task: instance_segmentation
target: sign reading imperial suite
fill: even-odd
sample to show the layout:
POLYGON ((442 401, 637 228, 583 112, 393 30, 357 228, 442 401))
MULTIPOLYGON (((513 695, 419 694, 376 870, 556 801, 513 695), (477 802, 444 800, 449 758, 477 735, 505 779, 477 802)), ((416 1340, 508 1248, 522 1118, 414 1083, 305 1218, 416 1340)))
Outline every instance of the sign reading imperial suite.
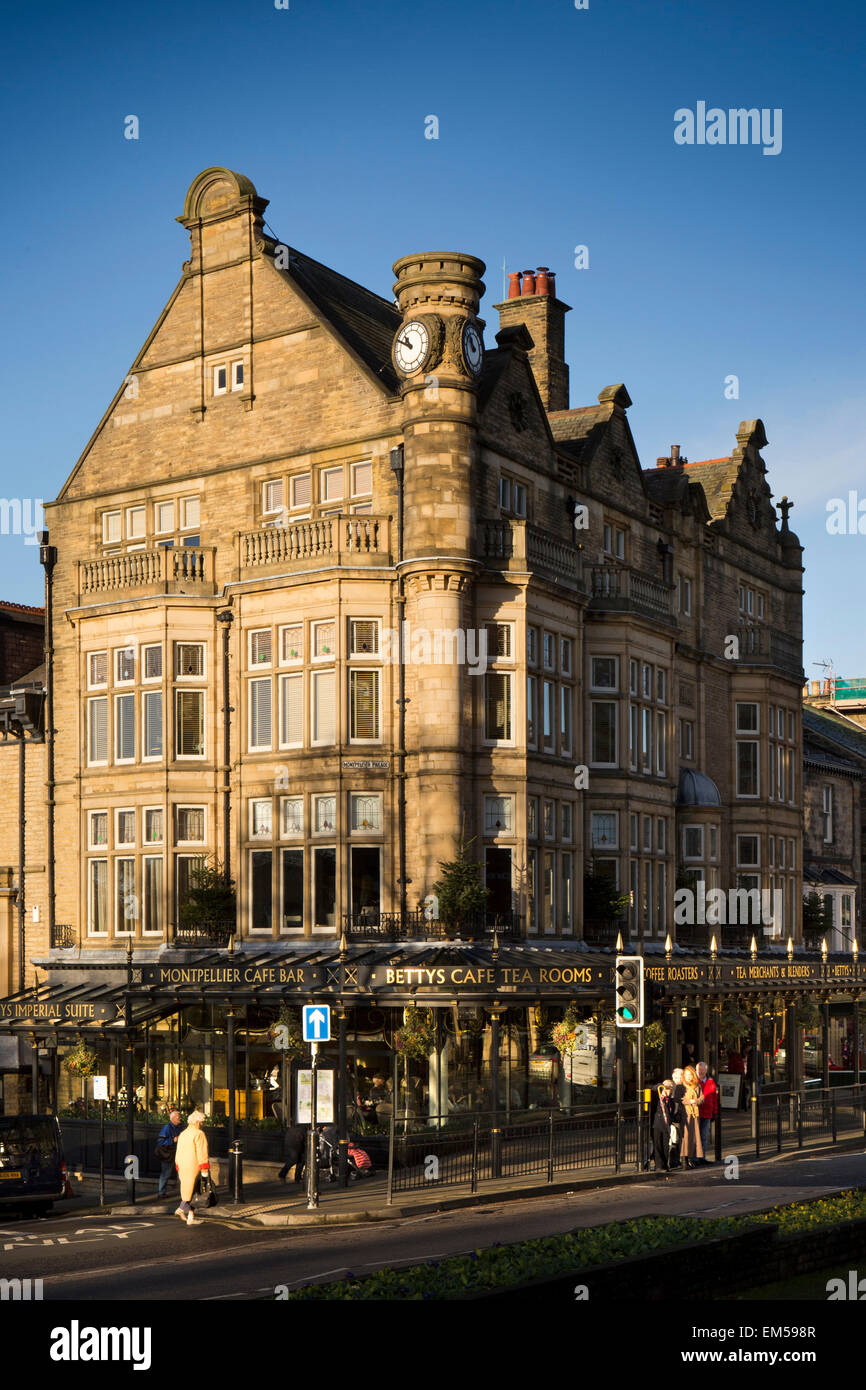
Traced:
POLYGON ((113 1004, 101 1002, 78 1002, 73 1000, 55 1001, 47 1000, 43 1002, 27 1000, 23 1001, 0 1001, 0 1021, 36 1020, 53 1023, 77 1023, 113 1021, 116 1016, 116 1009, 113 1004))

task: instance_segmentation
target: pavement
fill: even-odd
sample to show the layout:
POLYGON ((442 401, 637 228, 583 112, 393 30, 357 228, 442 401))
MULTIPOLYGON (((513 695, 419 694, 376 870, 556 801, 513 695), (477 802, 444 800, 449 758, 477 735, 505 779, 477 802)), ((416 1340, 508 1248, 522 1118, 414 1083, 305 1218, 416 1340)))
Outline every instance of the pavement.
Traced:
MULTIPOLYGON (((391 1205, 387 1201, 387 1181, 385 1173, 354 1179, 345 1189, 323 1180, 317 1208, 309 1210, 305 1187, 279 1181, 247 1183, 244 1202, 236 1205, 224 1190, 219 1190, 219 1206, 196 1214, 260 1227, 302 1227, 343 1225, 384 1221, 529 1198, 568 1195, 650 1182, 676 1182, 687 1175, 635 1169, 634 1163, 618 1173, 613 1166, 577 1169, 557 1173, 552 1184, 537 1174, 483 1180, 474 1194, 468 1182, 437 1187, 432 1180, 428 1186, 394 1193, 391 1205)), ((863 1129, 841 1133, 835 1145, 825 1142, 755 1158, 747 1114, 723 1119, 723 1163, 709 1163, 698 1171, 708 1174, 724 1171, 725 1163, 735 1156, 741 1167, 864 1150, 863 1129)), ((156 1201, 156 1178, 137 1181, 135 1205, 128 1202, 125 1179, 107 1176, 105 1205, 101 1209, 105 1214, 152 1216, 174 1212, 178 1199, 176 1192, 169 1200, 156 1201)), ((56 1217, 99 1208, 99 1182, 97 1174, 84 1173, 80 1180, 72 1179, 76 1195, 55 1206, 56 1217)))

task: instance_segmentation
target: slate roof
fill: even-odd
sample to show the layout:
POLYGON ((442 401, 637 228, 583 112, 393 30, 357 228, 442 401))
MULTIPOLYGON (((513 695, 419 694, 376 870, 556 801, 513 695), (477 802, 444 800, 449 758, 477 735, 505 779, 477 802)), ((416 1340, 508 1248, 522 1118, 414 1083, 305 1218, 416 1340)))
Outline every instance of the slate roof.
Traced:
POLYGON ((576 462, 584 462, 591 457, 611 417, 611 409, 609 403, 599 404, 548 413, 548 419, 553 436, 559 449, 576 462))
POLYGON ((848 753, 862 766, 866 761, 866 730, 855 725, 832 711, 804 705, 802 711, 805 748, 810 745, 809 734, 819 741, 829 742, 848 753))
POLYGON ((701 483, 711 519, 717 520, 725 516, 733 487, 737 480, 739 464, 731 458, 725 458, 643 470, 643 476, 649 494, 652 500, 663 503, 678 500, 685 495, 685 488, 690 483, 701 483))
POLYGON ((391 352, 394 335, 402 321, 401 314, 395 305, 294 248, 289 248, 289 268, 284 271, 333 327, 339 335, 393 394, 398 394, 399 380, 392 363, 391 352))

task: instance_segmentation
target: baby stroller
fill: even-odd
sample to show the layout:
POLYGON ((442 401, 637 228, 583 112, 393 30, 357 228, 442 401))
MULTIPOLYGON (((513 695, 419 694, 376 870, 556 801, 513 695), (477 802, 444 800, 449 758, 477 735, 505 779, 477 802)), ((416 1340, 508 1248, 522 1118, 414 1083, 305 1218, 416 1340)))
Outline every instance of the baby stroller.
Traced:
MULTIPOLYGON (((331 1125, 323 1128, 320 1132, 318 1154, 320 1171, 326 1172, 329 1182, 337 1182, 339 1175, 339 1148, 337 1126, 331 1125)), ((359 1147, 351 1137, 348 1144, 348 1174, 350 1180, 372 1175, 373 1169, 372 1161, 366 1151, 359 1147)))

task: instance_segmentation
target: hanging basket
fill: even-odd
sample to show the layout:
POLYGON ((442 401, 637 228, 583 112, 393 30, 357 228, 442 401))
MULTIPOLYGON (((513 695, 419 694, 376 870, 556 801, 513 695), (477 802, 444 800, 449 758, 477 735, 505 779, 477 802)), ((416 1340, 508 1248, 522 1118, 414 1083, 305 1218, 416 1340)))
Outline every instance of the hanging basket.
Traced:
POLYGON ((272 1045, 289 1061, 296 1060, 306 1052, 307 1046, 304 1040, 298 1011, 283 1003, 280 1007, 278 1018, 268 1027, 268 1037, 272 1045))
POLYGON ((64 1056, 64 1067, 71 1075, 83 1078, 88 1078, 97 1074, 99 1069, 100 1061, 98 1054, 87 1046, 84 1042, 79 1042, 64 1056))
POLYGON ((436 1034, 432 1011, 420 1009, 410 1005, 405 1011, 403 1024, 394 1034, 394 1048, 398 1054, 423 1061, 427 1060, 435 1048, 436 1034))

